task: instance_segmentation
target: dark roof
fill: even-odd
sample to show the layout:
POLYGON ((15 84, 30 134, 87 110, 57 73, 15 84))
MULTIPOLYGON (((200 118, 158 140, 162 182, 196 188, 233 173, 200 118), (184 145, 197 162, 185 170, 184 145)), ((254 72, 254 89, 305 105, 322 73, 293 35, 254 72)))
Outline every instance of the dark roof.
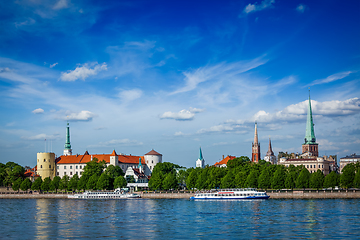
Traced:
POLYGON ((353 154, 352 155, 340 158, 341 159, 349 159, 360 158, 360 155, 356 155, 355 153, 353 154))
POLYGON ((151 150, 151 151, 145 154, 146 155, 158 155, 162 156, 163 155, 159 153, 154 150, 151 150))

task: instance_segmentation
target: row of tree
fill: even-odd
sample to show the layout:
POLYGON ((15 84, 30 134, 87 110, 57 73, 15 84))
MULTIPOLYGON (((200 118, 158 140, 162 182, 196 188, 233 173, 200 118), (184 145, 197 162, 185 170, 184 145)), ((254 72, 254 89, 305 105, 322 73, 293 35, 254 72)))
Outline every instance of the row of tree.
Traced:
POLYGON ((149 188, 153 190, 165 190, 182 188, 193 189, 237 188, 244 188, 248 187, 266 189, 278 189, 313 188, 317 189, 339 186, 345 188, 355 187, 360 188, 360 164, 349 164, 345 166, 342 175, 332 172, 326 176, 319 170, 311 174, 304 166, 298 166, 290 165, 288 168, 283 165, 273 165, 262 160, 258 163, 252 163, 248 157, 243 156, 229 161, 226 168, 220 168, 213 166, 208 166, 205 168, 190 168, 185 170, 175 171, 180 166, 170 163, 161 163, 156 165, 149 183, 149 188))

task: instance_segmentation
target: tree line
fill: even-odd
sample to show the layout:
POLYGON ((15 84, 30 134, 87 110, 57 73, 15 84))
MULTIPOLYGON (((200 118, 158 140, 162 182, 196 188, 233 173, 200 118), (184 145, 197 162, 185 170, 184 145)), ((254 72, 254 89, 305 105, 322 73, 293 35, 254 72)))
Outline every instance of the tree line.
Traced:
MULTIPOLYGON (((70 179, 69 175, 64 175, 61 179, 59 176, 55 176, 52 180, 48 177, 43 180, 41 177, 37 178, 32 183, 29 178, 25 178, 25 168, 24 168, 18 164, 11 162, 4 164, 0 163, 0 186, 10 187, 11 186, 14 191, 18 191, 20 189, 23 191, 33 190, 44 191, 53 191, 57 192, 59 190, 69 191, 82 190, 108 190, 126 187, 127 183, 127 180, 124 177, 124 173, 120 167, 111 165, 110 164, 107 168, 105 160, 99 161, 96 157, 93 160, 87 163, 81 177, 76 174, 70 179)), ((132 181, 134 180, 129 177, 128 181, 132 181)))
POLYGON ((274 165, 262 160, 257 163, 252 163, 248 157, 243 156, 228 161, 226 169, 213 166, 208 166, 204 168, 189 168, 185 170, 175 171, 180 166, 170 163, 160 163, 155 166, 152 176, 149 182, 149 188, 152 190, 189 189, 200 189, 233 188, 248 188, 246 187, 265 189, 279 189, 312 188, 317 189, 326 188, 333 188, 337 185, 347 189, 353 187, 360 188, 360 163, 346 165, 343 170, 342 174, 332 172, 325 177, 321 170, 311 173, 302 165, 295 167, 293 164, 288 167, 281 165, 274 165))
MULTIPOLYGON (((327 188, 338 186, 345 188, 360 188, 360 163, 352 163, 345 166, 340 174, 332 172, 326 176, 319 169, 317 172, 311 173, 302 165, 296 167, 293 165, 286 167, 283 165, 273 165, 261 159, 258 163, 252 163, 248 157, 243 156, 228 161, 226 169, 213 166, 207 166, 204 168, 182 168, 178 165, 169 162, 159 163, 154 167, 149 183, 150 190, 200 189, 233 188, 244 188, 248 187, 266 189, 279 189, 312 188, 316 189, 327 188)), ((49 178, 42 179, 38 178, 33 182, 24 176, 25 168, 16 163, 10 162, 4 164, 0 162, 0 186, 11 187, 16 191, 20 190, 25 191, 30 189, 41 191, 54 191, 61 190, 65 191, 86 190, 108 190, 125 187, 128 182, 134 182, 132 175, 125 180, 124 173, 120 167, 111 165, 107 167, 105 161, 99 161, 96 157, 93 160, 87 163, 81 177, 76 174, 70 179, 68 175, 61 177, 55 176, 52 180, 49 178)))

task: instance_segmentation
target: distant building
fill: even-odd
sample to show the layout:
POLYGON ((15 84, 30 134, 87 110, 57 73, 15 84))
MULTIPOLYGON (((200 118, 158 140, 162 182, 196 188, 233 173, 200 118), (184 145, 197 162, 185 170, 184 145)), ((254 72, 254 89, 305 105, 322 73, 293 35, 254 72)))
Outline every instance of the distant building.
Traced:
POLYGON ((314 158, 304 159, 305 158, 292 159, 280 158, 280 162, 277 164, 286 165, 284 166, 288 167, 291 165, 297 166, 302 165, 311 173, 315 173, 319 168, 323 173, 325 175, 329 174, 332 171, 330 166, 330 162, 321 157, 316 157, 318 158, 314 158))
POLYGON ((139 156, 125 155, 121 153, 117 154, 115 150, 110 154, 91 154, 87 151, 81 155, 77 154, 72 156, 72 151, 70 143, 70 134, 69 123, 67 123, 65 148, 63 155, 56 158, 54 153, 37 153, 37 161, 36 172, 42 179, 49 177, 52 179, 56 176, 62 177, 67 174, 70 178, 76 173, 80 178, 86 164, 96 158, 100 161, 104 160, 107 166, 111 165, 118 166, 126 173, 129 168, 136 169, 134 171, 137 175, 139 179, 142 179, 142 174, 146 176, 150 176, 155 165, 162 162, 162 155, 154 150, 152 150, 143 156, 139 156))
POLYGON ((148 183, 148 176, 144 174, 143 167, 141 162, 142 160, 140 156, 139 161, 138 168, 128 167, 125 173, 125 177, 133 176, 135 183, 148 183))
POLYGON ((313 157, 315 158, 319 156, 318 153, 318 143, 316 143, 316 140, 314 130, 314 125, 312 115, 311 105, 310 94, 310 90, 309 92, 309 96, 308 109, 307 118, 306 129, 305 142, 306 143, 302 144, 302 154, 307 154, 308 157, 313 157))
POLYGON ((343 169, 347 164, 351 163, 355 163, 360 162, 360 155, 356 155, 355 153, 345 157, 340 158, 340 172, 341 174, 343 169))
POLYGON ((200 146, 200 148, 199 158, 196 162, 196 167, 203 168, 205 167, 205 161, 202 155, 202 151, 200 146))
POLYGON ((258 141, 257 124, 257 122, 255 122, 255 127, 254 142, 252 144, 252 162, 259 162, 260 158, 261 160, 260 153, 260 143, 258 141))
POLYGON ((265 156, 264 159, 264 160, 273 164, 276 164, 277 163, 277 159, 272 150, 272 147, 270 137, 269 140, 269 146, 268 151, 265 156))
POLYGON ((220 161, 215 163, 214 166, 219 167, 227 167, 227 165, 228 161, 236 158, 237 157, 233 156, 228 155, 225 159, 223 155, 223 159, 220 161))

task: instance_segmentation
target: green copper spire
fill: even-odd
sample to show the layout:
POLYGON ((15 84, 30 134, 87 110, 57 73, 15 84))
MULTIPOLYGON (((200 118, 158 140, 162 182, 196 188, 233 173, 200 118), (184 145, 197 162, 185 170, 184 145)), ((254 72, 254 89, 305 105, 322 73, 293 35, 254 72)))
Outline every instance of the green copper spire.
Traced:
POLYGON ((139 158, 139 164, 138 166, 139 170, 141 166, 142 168, 141 157, 139 157, 139 158))
POLYGON ((65 148, 66 149, 71 149, 70 140, 70 136, 69 123, 67 123, 66 137, 65 148))
POLYGON ((310 89, 309 91, 309 96, 308 111, 307 116, 306 131, 305 140, 305 144, 312 144, 316 143, 316 140, 314 130, 314 125, 312 115, 311 105, 310 94, 310 89))
POLYGON ((202 160, 203 160, 202 151, 201 150, 201 146, 200 148, 200 154, 199 159, 202 160))

